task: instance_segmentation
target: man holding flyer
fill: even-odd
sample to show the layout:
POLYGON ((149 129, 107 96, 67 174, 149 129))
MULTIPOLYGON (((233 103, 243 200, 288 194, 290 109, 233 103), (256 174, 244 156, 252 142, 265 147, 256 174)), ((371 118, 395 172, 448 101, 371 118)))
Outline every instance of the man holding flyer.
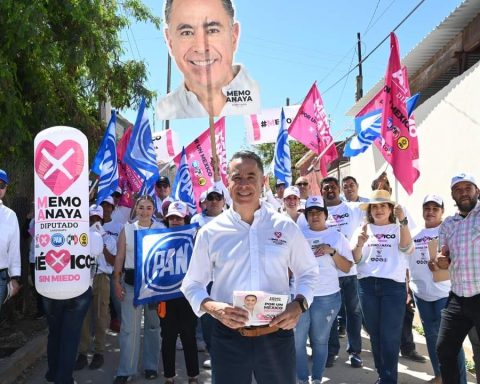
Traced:
POLYGON ((264 178, 262 161, 254 152, 240 151, 233 155, 229 168, 229 189, 233 202, 232 207, 199 231, 188 271, 181 288, 196 314, 201 317, 205 312, 214 317, 211 352, 212 362, 212 375, 214 382, 237 384, 250 383, 253 373, 257 383, 295 383, 295 351, 293 330, 301 314, 306 311, 313 298, 313 290, 318 278, 318 268, 311 250, 299 229, 290 219, 267 208, 260 200, 264 178), (234 291, 262 291, 274 295, 289 295, 289 269, 294 273, 296 284, 296 295, 294 300, 286 305, 286 309, 265 326, 245 327, 249 320, 249 311, 232 305, 234 291), (213 275, 214 280, 210 296, 205 288, 213 275))

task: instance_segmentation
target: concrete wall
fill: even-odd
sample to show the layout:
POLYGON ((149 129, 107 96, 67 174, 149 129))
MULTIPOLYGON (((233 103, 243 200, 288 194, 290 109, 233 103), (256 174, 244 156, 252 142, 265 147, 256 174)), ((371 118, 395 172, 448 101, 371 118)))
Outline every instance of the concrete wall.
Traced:
MULTIPOLYGON (((461 75, 452 80, 449 85, 430 98, 416 109, 415 115, 418 132, 420 156, 420 177, 414 185, 414 193, 409 197, 400 185, 398 189, 398 199, 400 203, 406 206, 417 223, 422 225, 421 207, 424 196, 430 193, 434 193, 443 197, 445 201, 445 216, 455 212, 454 202, 451 197, 449 185, 451 177, 457 173, 464 172, 473 174, 480 182, 480 62, 461 75)), ((350 170, 352 175, 356 177, 360 185, 360 195, 366 196, 370 195, 370 185, 375 176, 386 169, 391 183, 395 190, 395 183, 391 168, 387 164, 378 150, 373 146, 367 152, 351 159, 350 170)), ((393 196, 397 195, 394 189, 393 196)))

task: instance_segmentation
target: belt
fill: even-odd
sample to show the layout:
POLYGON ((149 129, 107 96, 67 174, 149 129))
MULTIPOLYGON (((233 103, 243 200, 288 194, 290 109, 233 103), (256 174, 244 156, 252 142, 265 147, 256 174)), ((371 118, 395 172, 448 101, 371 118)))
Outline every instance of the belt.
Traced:
POLYGON ((257 326, 243 327, 238 329, 239 333, 243 336, 248 337, 256 337, 265 335, 273 333, 278 331, 281 328, 274 326, 271 327, 267 325, 263 326, 257 326))

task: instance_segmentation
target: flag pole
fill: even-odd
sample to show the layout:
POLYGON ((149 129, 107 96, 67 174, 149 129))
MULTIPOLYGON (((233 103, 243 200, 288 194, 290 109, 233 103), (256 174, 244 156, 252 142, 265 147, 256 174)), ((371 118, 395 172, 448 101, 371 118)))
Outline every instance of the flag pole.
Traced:
MULTIPOLYGON (((331 146, 335 144, 335 139, 331 138, 334 139, 329 143, 319 155, 314 159, 309 167, 308 166, 307 172, 309 172, 313 169, 314 165, 318 163, 318 162, 325 154, 329 149, 331 146)), ((351 129, 351 127, 349 126, 347 126, 339 132, 336 136, 337 139, 341 134, 351 129)))

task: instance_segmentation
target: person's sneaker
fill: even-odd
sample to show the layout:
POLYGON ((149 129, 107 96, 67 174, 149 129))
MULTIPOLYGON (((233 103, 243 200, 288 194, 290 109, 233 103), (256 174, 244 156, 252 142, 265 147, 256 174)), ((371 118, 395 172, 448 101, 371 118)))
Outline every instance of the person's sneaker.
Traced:
POLYGON ((401 356, 407 359, 414 361, 414 362, 425 363, 427 360, 424 356, 420 355, 415 349, 407 354, 403 354, 402 352, 401 356))
POLYGON ((104 358, 102 354, 95 353, 93 356, 93 358, 89 366, 89 369, 94 370, 100 368, 104 363, 104 358))
POLYGON ((338 329, 338 334, 340 338, 342 338, 346 337, 346 330, 345 326, 339 326, 338 329))
POLYGON ((119 333, 120 331, 120 320, 118 319, 112 319, 109 327, 111 331, 115 333, 119 333))
POLYGON ((204 361, 202 367, 203 365, 203 368, 207 369, 211 369, 211 359, 208 359, 204 361))
POLYGON ((349 358, 351 366, 351 367, 356 368, 360 368, 363 366, 363 362, 359 355, 355 353, 351 353, 349 358))
POLYGON ((128 382, 130 377, 128 376, 116 376, 115 380, 114 380, 113 384, 124 384, 128 382))
POLYGON ((158 377, 158 375, 157 371, 153 370, 145 370, 144 373, 145 378, 148 380, 152 380, 158 377))
POLYGON ((81 370, 87 366, 88 364, 87 356, 83 354, 79 354, 76 361, 74 369, 75 371, 80 370, 81 370))
POLYGON ((200 383, 198 381, 198 377, 189 377, 188 380, 188 384, 196 384, 200 383))
POLYGON ((174 378, 166 378, 164 382, 164 384, 174 384, 174 378))
POLYGON ((329 368, 334 366, 336 359, 337 361, 338 356, 336 355, 329 355, 327 358, 326 363, 326 367, 329 368))

